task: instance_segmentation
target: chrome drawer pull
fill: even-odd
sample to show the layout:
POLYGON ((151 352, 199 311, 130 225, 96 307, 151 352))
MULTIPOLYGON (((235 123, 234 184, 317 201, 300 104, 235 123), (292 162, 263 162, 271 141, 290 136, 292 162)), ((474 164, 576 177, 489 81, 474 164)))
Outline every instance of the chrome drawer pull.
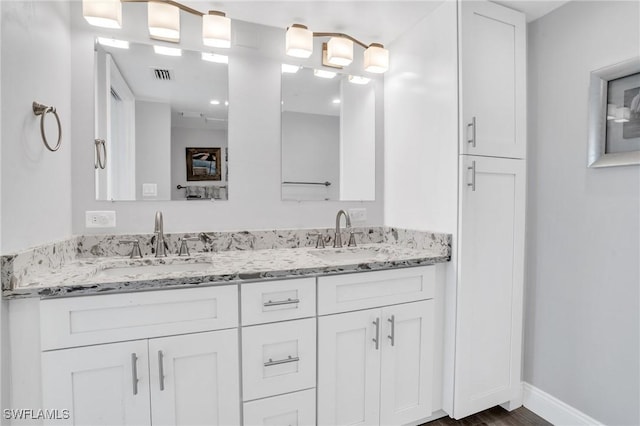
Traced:
POLYGON ((471 139, 467 139, 467 143, 471 143, 474 148, 476 147, 476 117, 474 116, 471 123, 467 124, 467 132, 470 127, 472 130, 472 134, 471 139))
POLYGON ((395 315, 391 315, 391 316, 392 317, 387 320, 390 324, 391 326, 390 335, 386 336, 390 339, 391 346, 395 346, 395 315))
POLYGON ((376 326, 375 327, 375 337, 371 339, 375 344, 375 349, 378 350, 379 348, 380 325, 380 318, 375 318, 377 319, 371 323, 376 326))
POLYGON ((274 361, 270 358, 269 357, 269 361, 264 363, 265 368, 266 367, 273 366, 283 364, 294 362, 298 362, 299 361, 299 357, 294 357, 288 356, 288 358, 274 361))
POLYGON ((164 385, 164 381, 165 375, 164 376, 163 357, 163 353, 160 349, 160 351, 158 351, 158 355, 159 375, 159 385, 160 391, 164 391, 165 387, 164 385))
POLYGON ((294 299, 288 298, 287 300, 273 301, 269 300, 269 301, 263 303, 263 306, 267 307, 274 306, 284 305, 293 304, 297 304, 301 301, 298 299, 294 299))

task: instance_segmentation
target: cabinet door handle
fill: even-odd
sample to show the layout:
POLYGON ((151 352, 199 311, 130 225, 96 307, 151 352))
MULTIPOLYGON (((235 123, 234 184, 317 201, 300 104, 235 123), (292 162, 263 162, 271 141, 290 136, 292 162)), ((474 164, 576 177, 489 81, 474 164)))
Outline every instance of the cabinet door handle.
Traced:
POLYGON ((471 143, 474 148, 476 147, 476 118, 474 115, 472 118, 472 122, 468 124, 467 125, 467 135, 470 127, 472 131, 471 136, 470 140, 468 137, 467 142, 467 143, 471 143))
POLYGON ((139 382, 137 371, 137 357, 136 353, 132 353, 131 355, 132 371, 132 381, 133 395, 137 395, 138 393, 138 380, 139 382))
POLYGON ((471 171, 471 182, 467 184, 471 188, 474 193, 476 189, 476 160, 472 161, 472 166, 466 168, 471 171))
POLYGON ((393 314, 388 320, 388 322, 390 322, 391 327, 390 331, 390 335, 386 336, 390 339, 391 343, 391 346, 395 346, 395 316, 393 314))
POLYGON ((289 355, 287 358, 279 360, 275 360, 275 361, 270 358, 269 357, 269 361, 264 363, 264 367, 268 367, 283 364, 294 362, 298 362, 300 360, 299 357, 293 357, 289 355))
POLYGON ((269 300, 269 301, 263 303, 263 306, 267 307, 291 304, 297 304, 301 301, 298 299, 292 299, 288 298, 287 300, 273 301, 269 300))
POLYGON ((375 349, 378 350, 379 348, 379 340, 380 322, 380 318, 375 318, 377 319, 371 323, 375 325, 375 336, 372 340, 375 344, 375 349))
POLYGON ((160 349, 158 352, 159 383, 159 387, 160 391, 164 391, 165 388, 164 383, 164 376, 163 357, 163 353, 160 349))

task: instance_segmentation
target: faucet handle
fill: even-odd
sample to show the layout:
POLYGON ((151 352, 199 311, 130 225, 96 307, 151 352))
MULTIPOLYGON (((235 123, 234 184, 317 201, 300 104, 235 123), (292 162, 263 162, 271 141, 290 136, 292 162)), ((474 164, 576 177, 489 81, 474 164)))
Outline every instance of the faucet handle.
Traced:
POLYGON ((325 248, 325 239, 322 233, 318 232, 313 232, 308 234, 311 237, 317 237, 315 248, 325 248))
POLYGON ((120 240, 119 243, 122 244, 132 244, 132 250, 130 254, 130 258, 132 259, 137 258, 143 258, 140 247, 138 239, 132 239, 130 240, 120 240))
POLYGON ((349 235, 348 246, 349 247, 357 247, 355 236, 356 234, 360 234, 360 235, 364 234, 363 232, 359 231, 350 231, 349 235))
POLYGON ((197 237, 182 237, 184 238, 180 238, 181 243, 179 249, 178 256, 184 256, 182 255, 190 256, 190 254, 188 244, 189 241, 197 241, 201 240, 197 237))

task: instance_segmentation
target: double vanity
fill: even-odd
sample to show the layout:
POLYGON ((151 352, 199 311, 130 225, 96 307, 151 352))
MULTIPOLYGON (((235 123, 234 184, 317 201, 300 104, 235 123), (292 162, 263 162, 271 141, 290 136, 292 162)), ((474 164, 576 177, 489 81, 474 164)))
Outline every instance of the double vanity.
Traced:
POLYGON ((54 424, 206 424, 210 425, 419 424, 441 408, 442 308, 444 265, 450 258, 450 235, 385 228, 357 229, 357 247, 333 248, 333 230, 268 231, 206 234, 207 239, 181 235, 163 235, 169 256, 156 258, 158 235, 114 236, 80 236, 52 247, 43 247, 3 259, 3 297, 9 300, 9 312, 13 407, 42 407, 59 416, 54 424), (131 244, 119 244, 119 240, 138 240, 142 258, 131 258, 131 244), (182 241, 190 241, 192 255, 177 256, 182 241), (319 240, 328 243, 326 248, 315 248, 319 240))

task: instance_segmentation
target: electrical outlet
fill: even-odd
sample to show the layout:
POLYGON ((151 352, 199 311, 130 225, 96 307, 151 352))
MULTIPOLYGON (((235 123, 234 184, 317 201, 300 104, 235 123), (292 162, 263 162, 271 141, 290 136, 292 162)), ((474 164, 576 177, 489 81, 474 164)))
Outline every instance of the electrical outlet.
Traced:
POLYGON ((115 211, 85 211, 86 228, 112 228, 116 226, 116 215, 115 211))
POLYGON ((367 212, 366 208, 350 208, 352 209, 348 209, 348 211, 351 221, 352 225, 363 225, 366 223, 367 219, 367 212))

